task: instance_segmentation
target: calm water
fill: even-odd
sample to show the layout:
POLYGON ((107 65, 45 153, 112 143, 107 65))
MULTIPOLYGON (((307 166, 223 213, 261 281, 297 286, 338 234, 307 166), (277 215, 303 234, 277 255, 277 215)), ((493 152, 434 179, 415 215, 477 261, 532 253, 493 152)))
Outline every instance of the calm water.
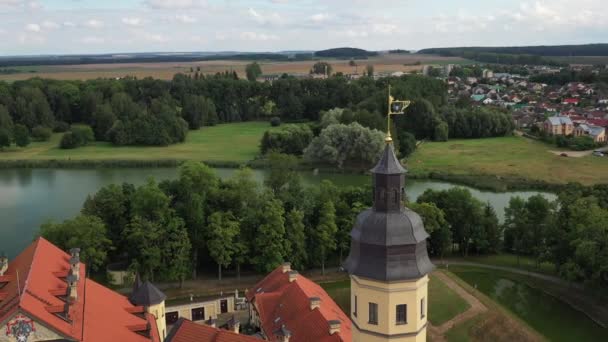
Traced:
MULTIPOLYGON (((139 185, 145 182, 148 177, 154 177, 157 181, 177 178, 177 168, 158 168, 144 169, 137 169, 89 169, 83 170, 49 169, 30 169, 0 170, 0 252, 5 251, 9 257, 13 257, 32 241, 40 225, 49 220, 60 221, 77 215, 87 195, 93 194, 104 185, 127 182, 139 185)), ((328 179, 340 186, 369 184, 371 177, 363 175, 315 174, 303 171, 302 176, 305 183, 310 185, 317 184, 323 179, 328 179)), ((539 192, 515 192, 499 193, 485 192, 470 188, 474 196, 485 202, 491 202, 502 220, 504 209, 512 196, 529 197, 539 192)), ((409 180, 406 188, 409 199, 414 200, 427 189, 443 190, 456 186, 446 182, 409 180)), ((233 169, 216 169, 220 177, 229 177, 236 171, 233 169)), ((264 170, 254 170, 255 178, 261 182, 264 178, 264 170)), ((550 200, 555 198, 554 194, 543 193, 550 200)))
POLYGON ((483 270, 454 268, 450 267, 450 270, 471 285, 501 304, 506 307, 551 341, 562 341, 566 342, 579 341, 608 341, 608 331, 595 323, 585 315, 559 300, 525 284, 520 283, 496 273, 483 270))

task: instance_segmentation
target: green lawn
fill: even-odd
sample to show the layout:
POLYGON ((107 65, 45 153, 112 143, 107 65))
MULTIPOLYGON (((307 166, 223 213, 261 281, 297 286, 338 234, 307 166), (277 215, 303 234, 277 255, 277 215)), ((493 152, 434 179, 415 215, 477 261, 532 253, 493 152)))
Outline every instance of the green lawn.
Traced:
POLYGON ((321 286, 328 294, 341 308, 346 314, 346 315, 350 317, 350 305, 351 307, 350 298, 350 279, 335 282, 321 283, 321 286))
POLYGON ((455 317, 459 314, 466 311, 470 306, 466 301, 437 278, 431 275, 428 289, 429 305, 429 320, 433 325, 438 326, 455 317))
POLYGON ((47 160, 51 159, 66 160, 159 160, 167 159, 237 162, 246 162, 253 159, 259 152, 259 146, 262 135, 267 129, 274 129, 266 122, 248 122, 242 123, 225 124, 212 127, 206 127, 196 131, 190 131, 185 143, 176 144, 165 147, 116 147, 109 143, 97 142, 88 146, 70 150, 63 150, 58 147, 62 134, 54 134, 51 140, 47 142, 35 142, 25 148, 12 147, 0 153, 0 160, 47 160))
POLYGON ((451 329, 447 332, 445 336, 448 342, 467 342, 471 340, 471 329, 481 321, 483 316, 479 315, 475 317, 466 321, 451 329))
POLYGON ((555 267, 552 263, 544 262, 537 267, 536 261, 533 258, 525 256, 518 257, 512 254, 497 254, 495 255, 471 256, 465 258, 461 257, 450 257, 450 259, 472 262, 483 264, 507 267, 511 267, 538 273, 543 273, 551 275, 556 275, 555 267))
POLYGON ((411 172, 417 173, 441 172, 462 175, 486 175, 523 178, 535 180, 542 180, 553 183, 579 182, 585 184, 608 183, 608 173, 604 171, 608 168, 608 158, 602 158, 590 156, 579 158, 566 158, 552 154, 548 150, 557 150, 555 146, 521 137, 513 136, 485 139, 451 140, 447 142, 429 142, 422 144, 419 148, 408 160, 408 166, 411 172))

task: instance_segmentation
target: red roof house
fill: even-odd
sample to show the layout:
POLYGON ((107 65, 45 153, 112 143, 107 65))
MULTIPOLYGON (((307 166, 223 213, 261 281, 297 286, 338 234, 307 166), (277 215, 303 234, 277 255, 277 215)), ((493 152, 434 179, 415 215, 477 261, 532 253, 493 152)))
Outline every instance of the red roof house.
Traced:
POLYGON ((79 250, 73 249, 69 255, 43 238, 39 238, 12 261, 0 260, 0 325, 6 328, 4 333, 10 338, 21 341, 38 340, 64 340, 95 342, 97 341, 156 342, 160 340, 154 317, 144 312, 144 308, 132 305, 127 298, 87 278, 85 265, 80 263, 79 250))
POLYGON ((352 341, 351 320, 319 285, 291 270, 290 264, 285 264, 273 271, 245 295, 250 303, 251 317, 251 323, 258 326, 269 341, 284 340, 286 336, 290 342, 301 342, 310 341, 327 342, 352 341))
POLYGON ((228 330, 220 329, 206 325, 198 324, 180 317, 173 327, 171 332, 167 337, 166 342, 258 342, 261 340, 252 336, 242 335, 228 330))
POLYGON ((567 105, 567 104, 578 105, 578 104, 580 100, 577 98, 567 98, 563 100, 562 104, 567 105))

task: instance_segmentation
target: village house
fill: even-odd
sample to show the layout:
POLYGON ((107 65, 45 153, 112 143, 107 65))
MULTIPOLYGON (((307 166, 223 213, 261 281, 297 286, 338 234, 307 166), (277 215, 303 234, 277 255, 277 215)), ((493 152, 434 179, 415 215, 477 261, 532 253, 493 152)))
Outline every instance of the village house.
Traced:
POLYGON ((547 118, 543 125, 544 132, 551 135, 560 135, 565 136, 572 135, 574 130, 574 125, 570 118, 566 116, 554 116, 547 118))
POLYGON ((574 129, 573 135, 577 137, 584 136, 588 136, 592 138, 595 143, 606 143, 606 133, 604 127, 595 126, 586 124, 582 124, 574 129))

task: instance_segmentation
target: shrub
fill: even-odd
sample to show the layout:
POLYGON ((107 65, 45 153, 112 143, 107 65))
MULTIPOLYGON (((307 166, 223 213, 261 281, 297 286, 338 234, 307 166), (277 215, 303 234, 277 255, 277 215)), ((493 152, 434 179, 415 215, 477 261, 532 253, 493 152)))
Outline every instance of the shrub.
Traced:
POLYGON ((279 130, 266 131, 261 142, 261 153, 265 154, 272 150, 281 153, 296 155, 301 155, 304 149, 309 145, 313 138, 313 133, 309 125, 286 125, 279 130))
POLYGON ((52 134, 52 130, 49 128, 41 126, 37 126, 32 129, 31 137, 36 141, 46 141, 50 140, 52 134))
POLYGON ((19 124, 14 126, 14 138, 16 145, 20 147, 24 147, 30 144, 29 130, 26 126, 19 124))
POLYGON ((73 134, 77 142, 77 146, 83 146, 95 140, 94 132, 90 126, 77 126, 70 129, 73 134))
POLYGON ((56 121, 55 127, 54 125, 53 131, 59 133, 68 132, 66 131, 70 130, 70 126, 68 123, 61 121, 57 122, 56 121))
POLYGON ((270 121, 271 126, 273 127, 277 127, 281 125, 281 121, 279 117, 272 117, 270 121))
POLYGON ((74 134, 73 132, 65 132, 60 142, 60 148, 63 149, 73 149, 79 146, 78 144, 78 140, 74 134))

